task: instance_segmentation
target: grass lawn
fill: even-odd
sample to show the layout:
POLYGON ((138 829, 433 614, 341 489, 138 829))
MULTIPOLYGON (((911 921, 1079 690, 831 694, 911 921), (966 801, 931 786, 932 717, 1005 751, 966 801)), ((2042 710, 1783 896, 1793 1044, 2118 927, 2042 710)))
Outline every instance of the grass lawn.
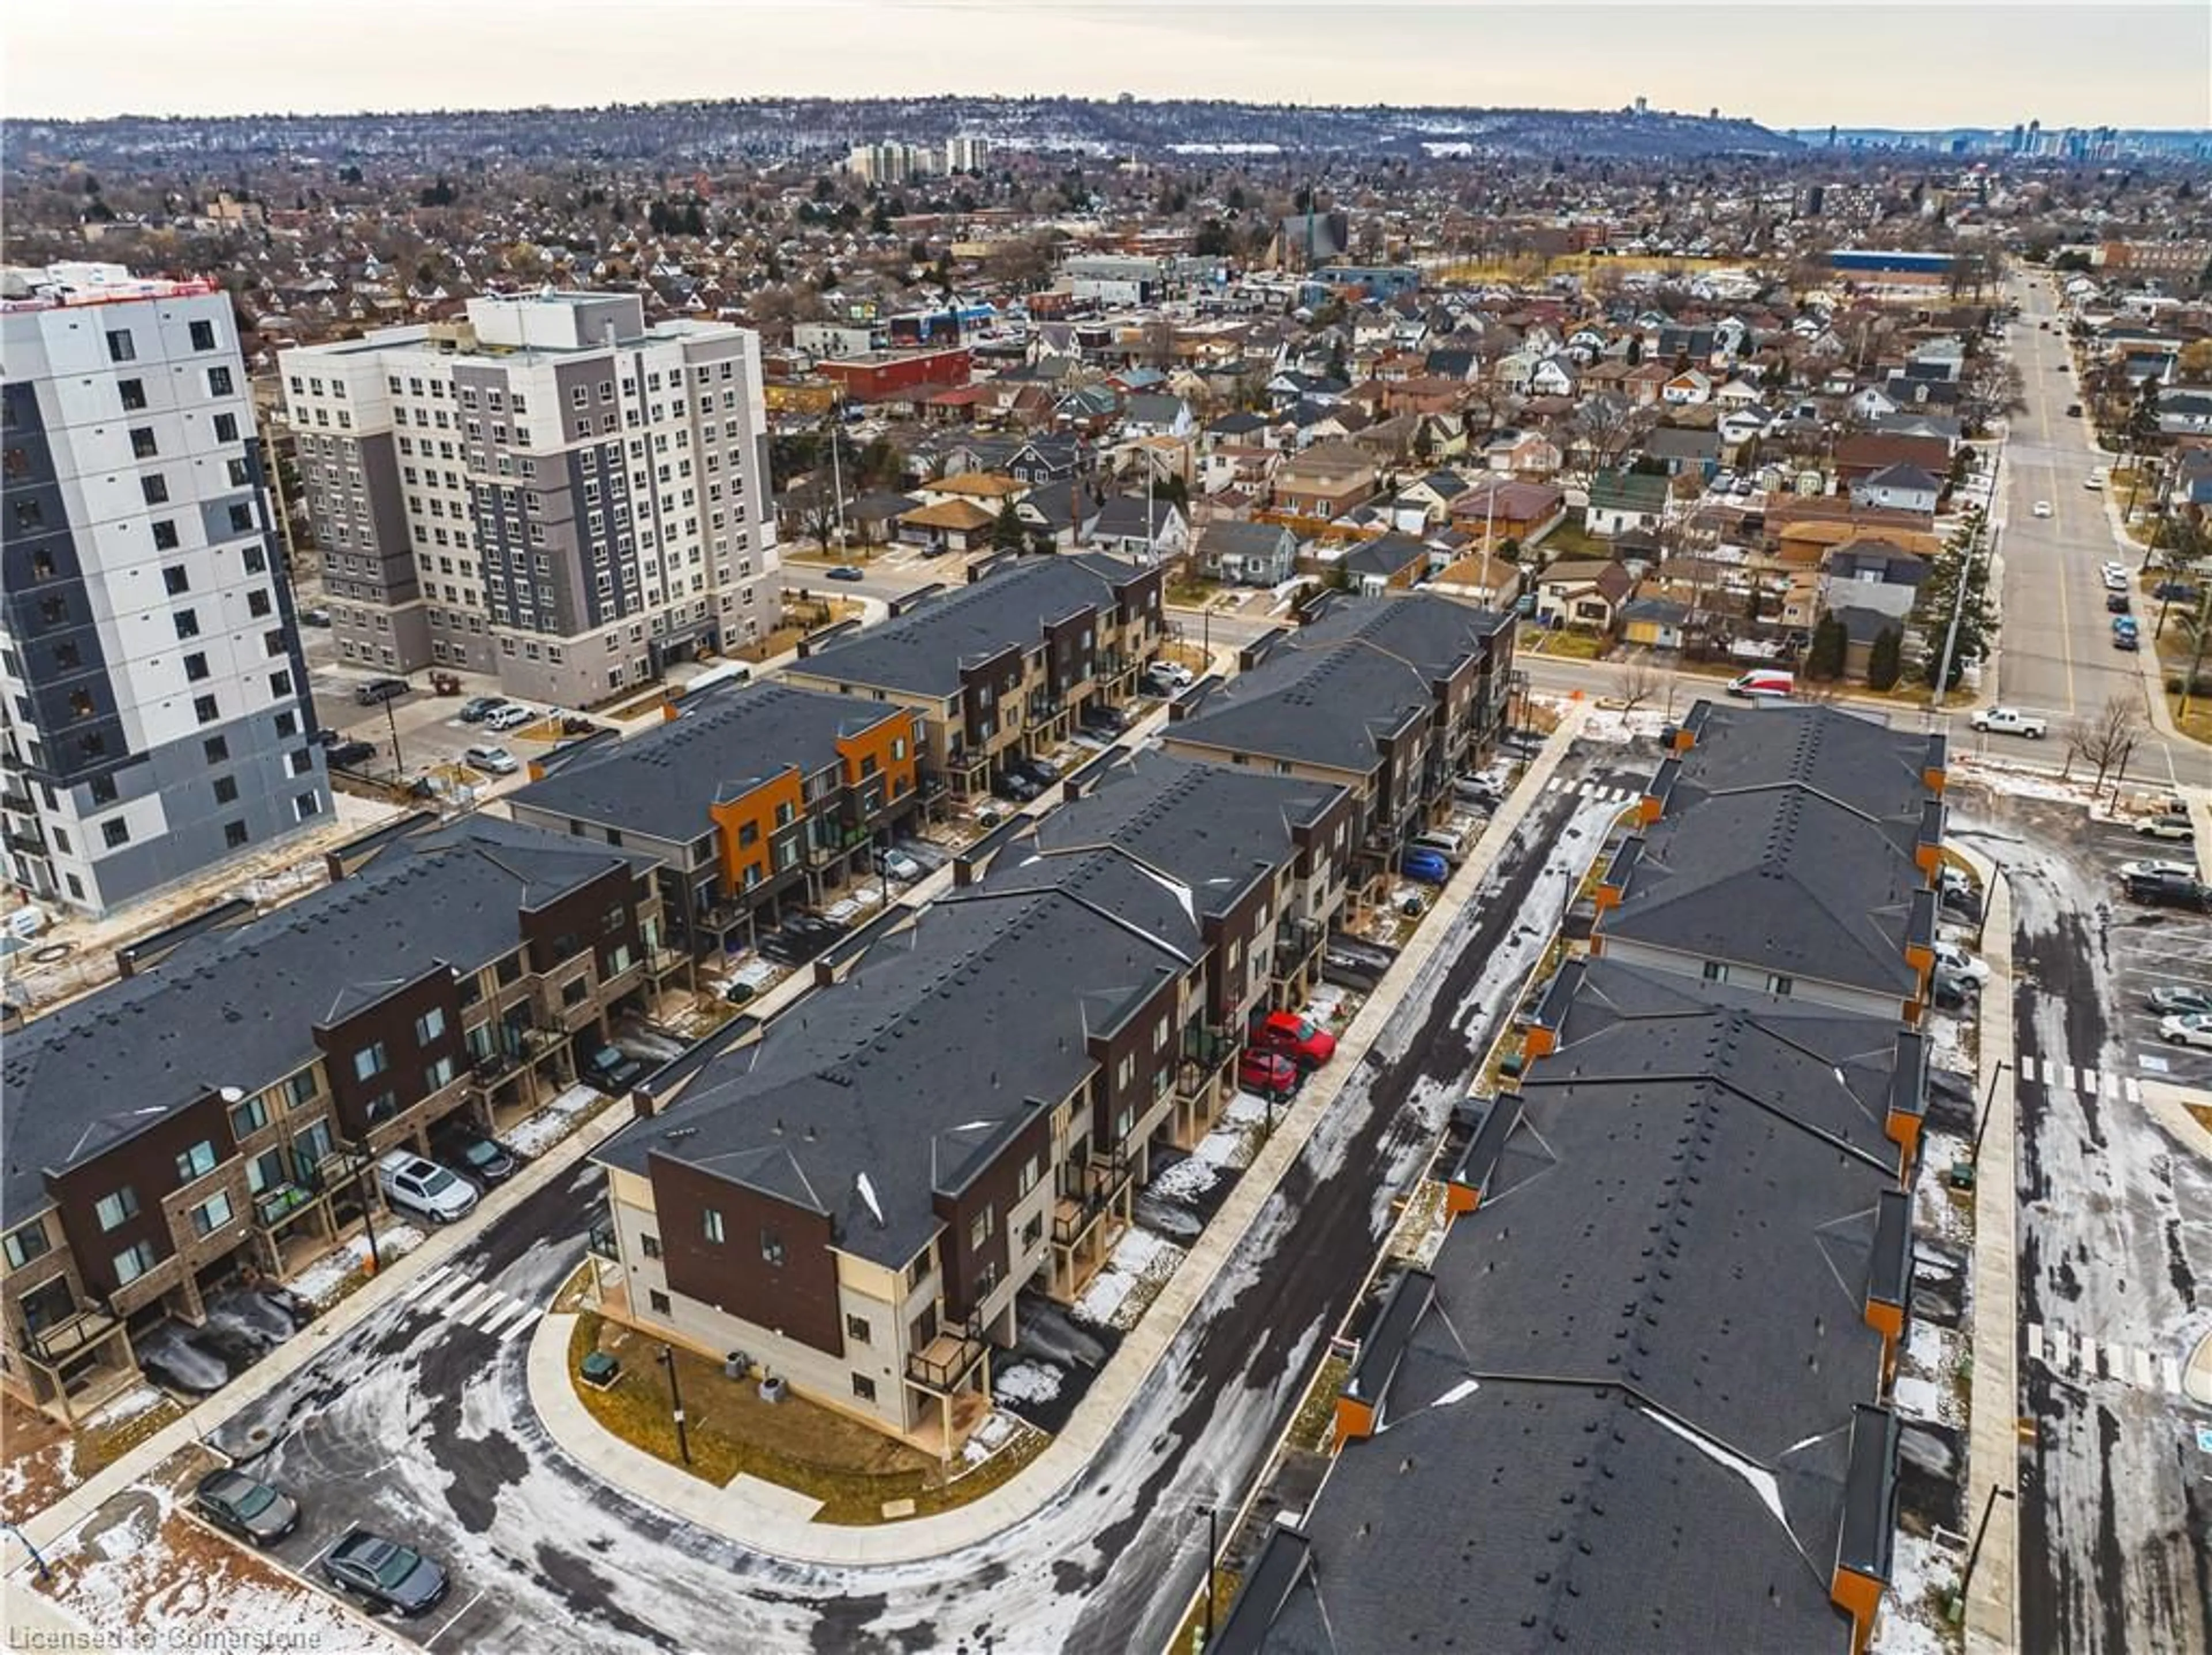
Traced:
POLYGON ((1563 521, 1539 541, 1534 550, 1547 561, 1588 558, 1609 560, 1613 555, 1610 543, 1590 534, 1579 524, 1571 519, 1563 521))
POLYGON ((1295 1415, 1287 1439, 1293 1447, 1317 1452, 1326 1452, 1333 1438, 1334 1402, 1351 1372, 1351 1362, 1341 1356, 1328 1356, 1317 1371, 1295 1415))
MULTIPOLYGON (((674 1353, 678 1383, 684 1398, 691 1474, 719 1488, 744 1472, 823 1501, 817 1521, 854 1525, 882 1523, 885 1502, 912 1500, 917 1517, 957 1506, 1003 1483, 1044 1448, 1049 1439, 1041 1432, 1027 1431, 977 1468, 955 1457, 950 1466, 854 1419, 792 1395, 778 1404, 762 1402, 755 1382, 727 1380, 720 1366, 678 1348, 674 1353)), ((570 1342, 569 1373, 595 1348, 614 1354, 623 1364, 621 1375, 608 1390, 578 1384, 576 1396, 601 1425, 635 1446, 672 1464, 679 1463, 666 1377, 657 1360, 658 1342, 592 1312, 580 1312, 570 1342)))
POLYGON ((50 1506, 177 1418, 183 1409, 167 1398, 141 1409, 131 1399, 143 1400, 149 1393, 132 1392, 117 1400, 123 1405, 106 1423, 95 1413, 91 1423, 74 1433, 40 1411, 9 1397, 0 1400, 0 1436, 5 1442, 4 1466, 0 1466, 0 1521, 21 1522, 50 1506))

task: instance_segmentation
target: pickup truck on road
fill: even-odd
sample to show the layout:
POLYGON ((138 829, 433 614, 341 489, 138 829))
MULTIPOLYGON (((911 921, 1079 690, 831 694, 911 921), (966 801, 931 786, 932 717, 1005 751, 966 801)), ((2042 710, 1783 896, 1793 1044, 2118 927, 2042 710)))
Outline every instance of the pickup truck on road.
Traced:
POLYGON ((2047 734, 2048 722, 2046 719, 2011 708, 1994 707, 1975 714, 1971 721, 1972 728, 1978 732, 2021 735, 2030 739, 2040 739, 2047 734))

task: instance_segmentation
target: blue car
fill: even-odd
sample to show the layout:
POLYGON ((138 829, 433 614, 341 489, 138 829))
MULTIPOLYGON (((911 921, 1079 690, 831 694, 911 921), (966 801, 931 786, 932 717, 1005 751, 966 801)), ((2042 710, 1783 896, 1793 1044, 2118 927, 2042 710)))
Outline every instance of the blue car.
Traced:
POLYGON ((1440 885, 1447 883, 1450 876, 1449 864, 1441 854, 1429 849, 1413 849, 1402 853, 1400 870, 1407 878, 1422 883, 1440 885))
POLYGON ((827 573, 827 578, 834 581, 851 582, 858 582, 866 580, 865 571, 856 566, 841 565, 831 568, 827 573))

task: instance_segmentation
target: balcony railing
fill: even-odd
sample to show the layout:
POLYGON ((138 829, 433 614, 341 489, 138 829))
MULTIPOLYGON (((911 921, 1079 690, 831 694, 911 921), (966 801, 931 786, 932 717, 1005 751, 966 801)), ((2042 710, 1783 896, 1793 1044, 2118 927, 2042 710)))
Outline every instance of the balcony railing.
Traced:
POLYGON ((1285 975, 1320 947, 1325 938, 1325 929, 1318 922, 1307 918, 1286 917, 1279 922, 1276 935, 1276 976, 1285 975))
POLYGON ((957 1390, 984 1358, 988 1347, 977 1330, 941 1331, 925 1348, 908 1353, 907 1372, 909 1381, 937 1394, 949 1394, 957 1390))
POLYGON ((587 1250, 592 1254, 611 1262, 621 1263, 621 1256, 615 1230, 610 1220, 603 1219, 591 1226, 587 1239, 587 1250))
POLYGON ((78 1307, 72 1314, 53 1326, 27 1334, 25 1343, 27 1352, 49 1365, 70 1359, 106 1336, 116 1328, 121 1319, 108 1306, 94 1304, 78 1307))
POLYGON ((302 1210, 314 1199, 314 1190, 305 1182, 289 1182, 264 1191, 253 1198, 254 1221, 258 1228, 266 1231, 276 1229, 302 1210))

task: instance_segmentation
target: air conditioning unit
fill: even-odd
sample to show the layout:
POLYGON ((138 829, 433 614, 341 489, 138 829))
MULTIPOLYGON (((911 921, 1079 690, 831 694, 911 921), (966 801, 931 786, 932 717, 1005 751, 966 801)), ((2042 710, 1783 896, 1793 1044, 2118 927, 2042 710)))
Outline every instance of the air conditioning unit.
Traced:
POLYGON ((761 1380, 758 1389, 760 1398, 765 1402, 775 1404, 783 1400, 787 1393, 787 1383, 781 1376, 769 1375, 761 1380))
POLYGON ((752 1363, 749 1354, 740 1351, 732 1351, 726 1355, 725 1365, 726 1378, 734 1380, 741 1380, 748 1377, 752 1363))

